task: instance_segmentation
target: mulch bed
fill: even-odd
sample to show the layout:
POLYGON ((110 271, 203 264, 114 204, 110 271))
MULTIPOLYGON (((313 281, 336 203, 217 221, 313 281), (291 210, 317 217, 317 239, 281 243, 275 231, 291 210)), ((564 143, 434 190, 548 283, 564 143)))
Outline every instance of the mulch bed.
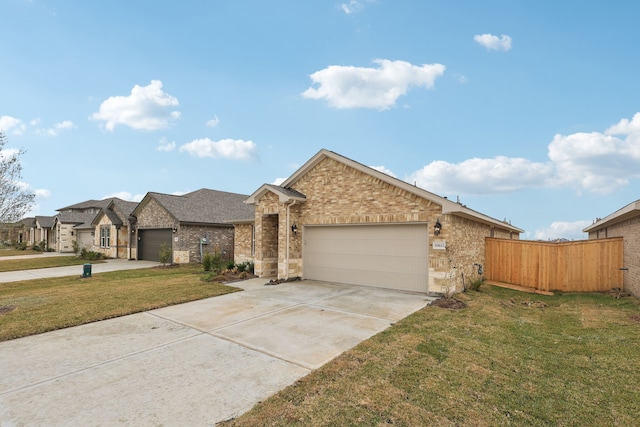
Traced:
POLYGON ((454 298, 439 298, 431 303, 430 306, 434 306, 436 307, 457 310, 463 309, 467 307, 467 305, 465 302, 458 300, 454 298))

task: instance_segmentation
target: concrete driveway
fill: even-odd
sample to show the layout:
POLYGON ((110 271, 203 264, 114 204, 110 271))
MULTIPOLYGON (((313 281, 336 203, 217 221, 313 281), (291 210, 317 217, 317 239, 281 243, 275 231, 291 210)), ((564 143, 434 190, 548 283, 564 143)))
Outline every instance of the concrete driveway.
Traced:
POLYGON ((431 302, 427 296, 380 289, 311 281, 292 282, 273 286, 265 286, 266 279, 253 279, 235 284, 245 291, 0 343, 0 418, 2 426, 71 425, 100 426, 123 425, 184 425, 205 426, 240 415, 256 404, 361 342, 431 302))

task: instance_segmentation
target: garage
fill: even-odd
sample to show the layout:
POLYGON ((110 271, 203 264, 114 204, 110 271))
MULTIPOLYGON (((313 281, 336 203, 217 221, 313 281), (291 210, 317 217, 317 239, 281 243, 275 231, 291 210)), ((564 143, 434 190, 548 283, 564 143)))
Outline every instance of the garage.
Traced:
POLYGON ((428 227, 426 223, 410 224, 344 225, 340 226, 304 226, 303 254, 304 278, 308 279, 388 288, 416 292, 428 292, 428 227))
POLYGON ((171 249, 172 245, 172 229, 169 228, 165 229, 140 229, 138 232, 138 259, 159 262, 160 258, 159 254, 161 245, 165 242, 171 249))

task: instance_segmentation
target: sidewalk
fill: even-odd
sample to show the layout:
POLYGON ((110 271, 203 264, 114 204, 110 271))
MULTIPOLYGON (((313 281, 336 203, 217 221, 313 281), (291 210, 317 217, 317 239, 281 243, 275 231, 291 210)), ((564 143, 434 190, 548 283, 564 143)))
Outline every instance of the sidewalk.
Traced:
MULTIPOLYGON (((0 272, 0 283, 47 278, 71 276, 81 276, 83 272, 83 265, 75 265, 77 266, 57 267, 5 272, 0 272)), ((147 268, 158 266, 161 263, 150 261, 140 261, 121 259, 109 259, 104 263, 92 264, 92 274, 114 271, 147 268)), ((60 254, 56 255, 46 255, 41 255, 0 257, 0 260, 5 259, 23 259, 32 257, 55 256, 60 256, 60 254)))

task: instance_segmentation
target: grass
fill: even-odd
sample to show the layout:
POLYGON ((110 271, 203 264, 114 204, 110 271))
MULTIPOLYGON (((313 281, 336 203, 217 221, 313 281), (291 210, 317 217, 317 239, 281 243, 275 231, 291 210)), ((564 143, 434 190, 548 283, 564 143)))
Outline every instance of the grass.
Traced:
POLYGON ((471 292, 458 296, 468 304, 467 308, 456 311, 434 307, 427 307, 359 345, 258 405, 244 415, 223 424, 234 426, 304 426, 355 425, 522 426, 636 426, 640 415, 640 370, 636 367, 640 346, 640 302, 632 297, 616 299, 606 294, 568 294, 551 296, 531 295, 494 287, 483 287, 482 292, 471 292))
MULTIPOLYGON (((92 263, 92 264, 106 262, 101 260, 92 260, 90 261, 79 258, 75 256, 53 256, 55 257, 40 258, 18 259, 0 260, 0 272, 18 271, 22 270, 46 268, 79 265, 87 263, 92 263)), ((81 270, 79 270, 79 274, 81 274, 81 270)))
POLYGON ((0 249, 0 256, 2 257, 9 256, 30 255, 38 255, 44 253, 40 251, 27 250, 11 249, 0 249))
POLYGON ((199 264, 168 268, 158 268, 120 271, 97 274, 90 278, 81 278, 80 276, 6 283, 0 283, 0 341, 11 339, 157 308, 237 291, 240 289, 200 280, 205 276, 199 264))

